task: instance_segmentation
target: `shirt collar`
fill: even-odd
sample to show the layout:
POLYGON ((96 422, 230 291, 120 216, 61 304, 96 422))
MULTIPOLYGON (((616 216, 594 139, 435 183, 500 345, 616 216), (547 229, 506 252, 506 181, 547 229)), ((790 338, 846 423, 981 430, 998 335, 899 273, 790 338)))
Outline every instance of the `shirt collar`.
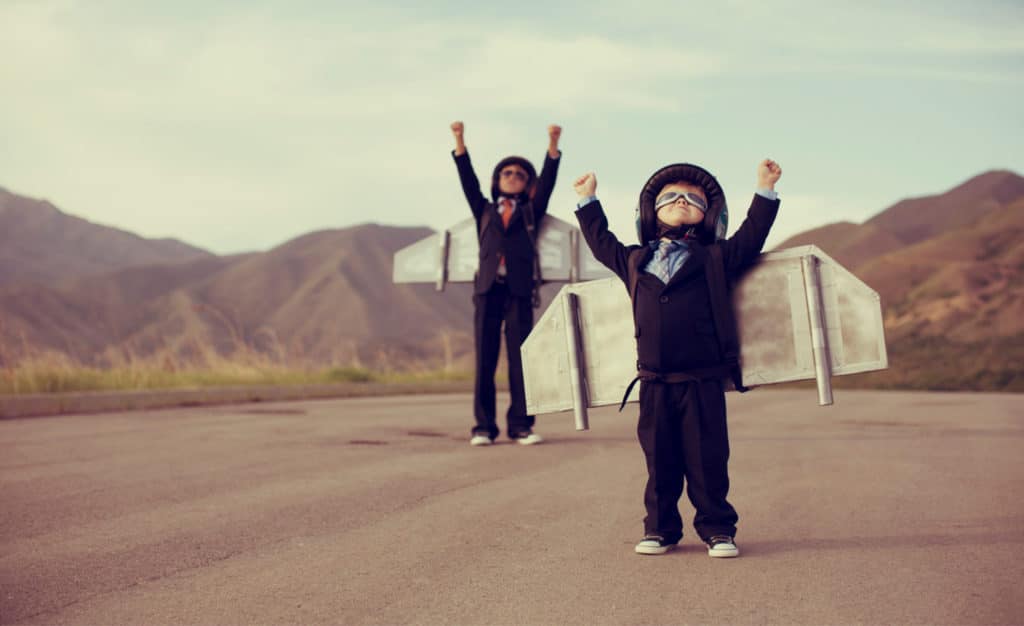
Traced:
MULTIPOLYGON (((667 240, 667 243, 669 243, 668 249, 673 249, 676 247, 680 247, 684 245, 684 242, 679 240, 667 240)), ((664 240, 660 239, 656 239, 649 242, 649 246, 653 249, 659 248, 661 244, 664 240)))

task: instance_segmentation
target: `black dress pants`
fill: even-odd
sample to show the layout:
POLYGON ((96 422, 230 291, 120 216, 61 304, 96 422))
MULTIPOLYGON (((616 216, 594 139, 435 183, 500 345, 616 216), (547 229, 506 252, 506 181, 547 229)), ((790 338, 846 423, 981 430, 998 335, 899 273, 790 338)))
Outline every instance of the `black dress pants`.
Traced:
POLYGON ((677 506, 686 482, 687 496, 697 512, 692 524, 703 542, 716 535, 735 536, 738 515, 726 499, 729 487, 728 468, 729 449, 724 389, 719 380, 673 384, 642 381, 640 391, 640 413, 637 432, 646 459, 648 478, 644 496, 646 515, 644 522, 645 534, 660 535, 670 542, 676 542, 682 538, 682 520, 677 506))
POLYGON ((530 431, 534 424, 534 416, 526 414, 526 406, 520 347, 532 328, 533 322, 532 297, 517 297, 511 294, 505 284, 496 282, 487 293, 473 296, 475 312, 474 319, 476 362, 474 393, 474 414, 476 423, 472 430, 473 434, 483 434, 495 439, 500 433, 496 423, 495 374, 500 350, 501 330, 503 322, 508 362, 508 375, 511 403, 507 413, 507 432, 509 437, 515 438, 530 431))

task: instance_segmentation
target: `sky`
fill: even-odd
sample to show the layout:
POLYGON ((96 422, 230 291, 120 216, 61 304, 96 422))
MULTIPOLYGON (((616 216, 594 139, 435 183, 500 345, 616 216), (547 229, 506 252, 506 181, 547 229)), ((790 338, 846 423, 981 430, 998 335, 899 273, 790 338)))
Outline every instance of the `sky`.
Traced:
POLYGON ((990 168, 1024 172, 1024 4, 1017 1, 840 1, 592 2, 431 3, 274 0, 0 0, 0 186, 22 195, 47 199, 67 213, 150 237, 175 237, 219 254, 270 249, 307 232, 366 223, 443 228, 470 216, 450 154, 452 120, 464 121, 467 147, 485 188, 495 162, 512 153, 541 165, 550 123, 562 126, 562 162, 549 213, 571 222, 576 200, 572 179, 592 170, 613 231, 628 243, 636 240, 633 214, 640 189, 652 172, 671 162, 695 162, 715 173, 726 192, 735 231, 755 189, 757 163, 768 156, 781 164, 781 210, 768 247, 804 230, 836 221, 862 222, 900 199, 941 193, 990 168))

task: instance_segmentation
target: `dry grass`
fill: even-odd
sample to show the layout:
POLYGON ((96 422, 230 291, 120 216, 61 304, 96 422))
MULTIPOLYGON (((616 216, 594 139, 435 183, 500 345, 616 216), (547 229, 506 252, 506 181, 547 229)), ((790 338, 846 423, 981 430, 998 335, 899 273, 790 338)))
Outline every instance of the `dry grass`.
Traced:
POLYGON ((186 336, 146 354, 129 345, 108 349, 96 357, 94 362, 83 362, 62 352, 34 347, 22 336, 19 341, 0 342, 0 395, 122 390, 146 390, 215 387, 308 385, 337 383, 420 384, 428 391, 432 383, 447 383, 472 380, 472 372, 465 367, 465 359, 455 361, 450 337, 443 333, 439 337, 441 344, 438 357, 429 360, 400 353, 391 354, 381 350, 373 356, 374 368, 365 366, 354 349, 345 363, 326 363, 313 361, 282 349, 273 332, 266 329, 271 337, 274 349, 262 350, 242 339, 241 333, 227 316, 213 307, 203 307, 205 311, 221 316, 230 332, 229 355, 218 352, 209 340, 195 334, 186 336))
POLYGON ((258 385, 303 385, 347 382, 402 383, 416 382, 428 385, 433 382, 468 381, 473 377, 470 372, 423 371, 415 372, 379 372, 353 367, 294 370, 281 367, 269 368, 256 368, 240 364, 228 364, 220 368, 189 368, 172 371, 142 366, 107 369, 55 365, 48 363, 24 363, 15 368, 6 368, 0 375, 0 394, 23 394, 113 390, 141 390, 258 385))
POLYGON ((46 353, 21 359, 17 364, 0 369, 0 394, 20 394, 115 390, 141 390, 258 385, 300 385, 342 383, 423 383, 427 389, 432 382, 471 381, 473 373, 448 368, 412 367, 403 371, 374 370, 357 366, 331 366, 293 363, 283 364, 255 354, 244 354, 232 359, 209 354, 199 361, 185 362, 167 356, 143 359, 129 358, 104 367, 81 364, 60 353, 46 353))

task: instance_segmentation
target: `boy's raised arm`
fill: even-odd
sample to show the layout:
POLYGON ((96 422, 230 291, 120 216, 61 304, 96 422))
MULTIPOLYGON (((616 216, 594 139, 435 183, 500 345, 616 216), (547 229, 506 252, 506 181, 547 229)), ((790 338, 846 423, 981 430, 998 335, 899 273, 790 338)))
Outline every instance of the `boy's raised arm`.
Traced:
POLYGON ((580 200, 576 214, 583 235, 595 258, 617 274, 624 282, 628 282, 628 264, 629 248, 618 241, 616 237, 608 228, 608 222, 600 203, 596 197, 596 177, 594 173, 586 173, 574 182, 574 188, 580 200))
POLYGON ((486 204, 486 199, 481 191, 478 179, 473 169, 464 141, 464 124, 460 121, 455 121, 450 125, 455 141, 455 148, 452 152, 457 168, 464 194, 474 216, 479 217, 486 204))
POLYGON ((780 203, 774 188, 782 173, 781 167, 772 159, 764 159, 757 167, 757 189, 746 218, 734 235, 726 241, 723 250, 726 271, 731 274, 743 270, 760 254, 777 214, 780 203))
POLYGON ((536 191, 533 198, 533 203, 536 219, 538 219, 546 213, 550 196, 555 185, 561 154, 558 145, 562 128, 557 125, 548 126, 549 144, 537 183, 536 191))

